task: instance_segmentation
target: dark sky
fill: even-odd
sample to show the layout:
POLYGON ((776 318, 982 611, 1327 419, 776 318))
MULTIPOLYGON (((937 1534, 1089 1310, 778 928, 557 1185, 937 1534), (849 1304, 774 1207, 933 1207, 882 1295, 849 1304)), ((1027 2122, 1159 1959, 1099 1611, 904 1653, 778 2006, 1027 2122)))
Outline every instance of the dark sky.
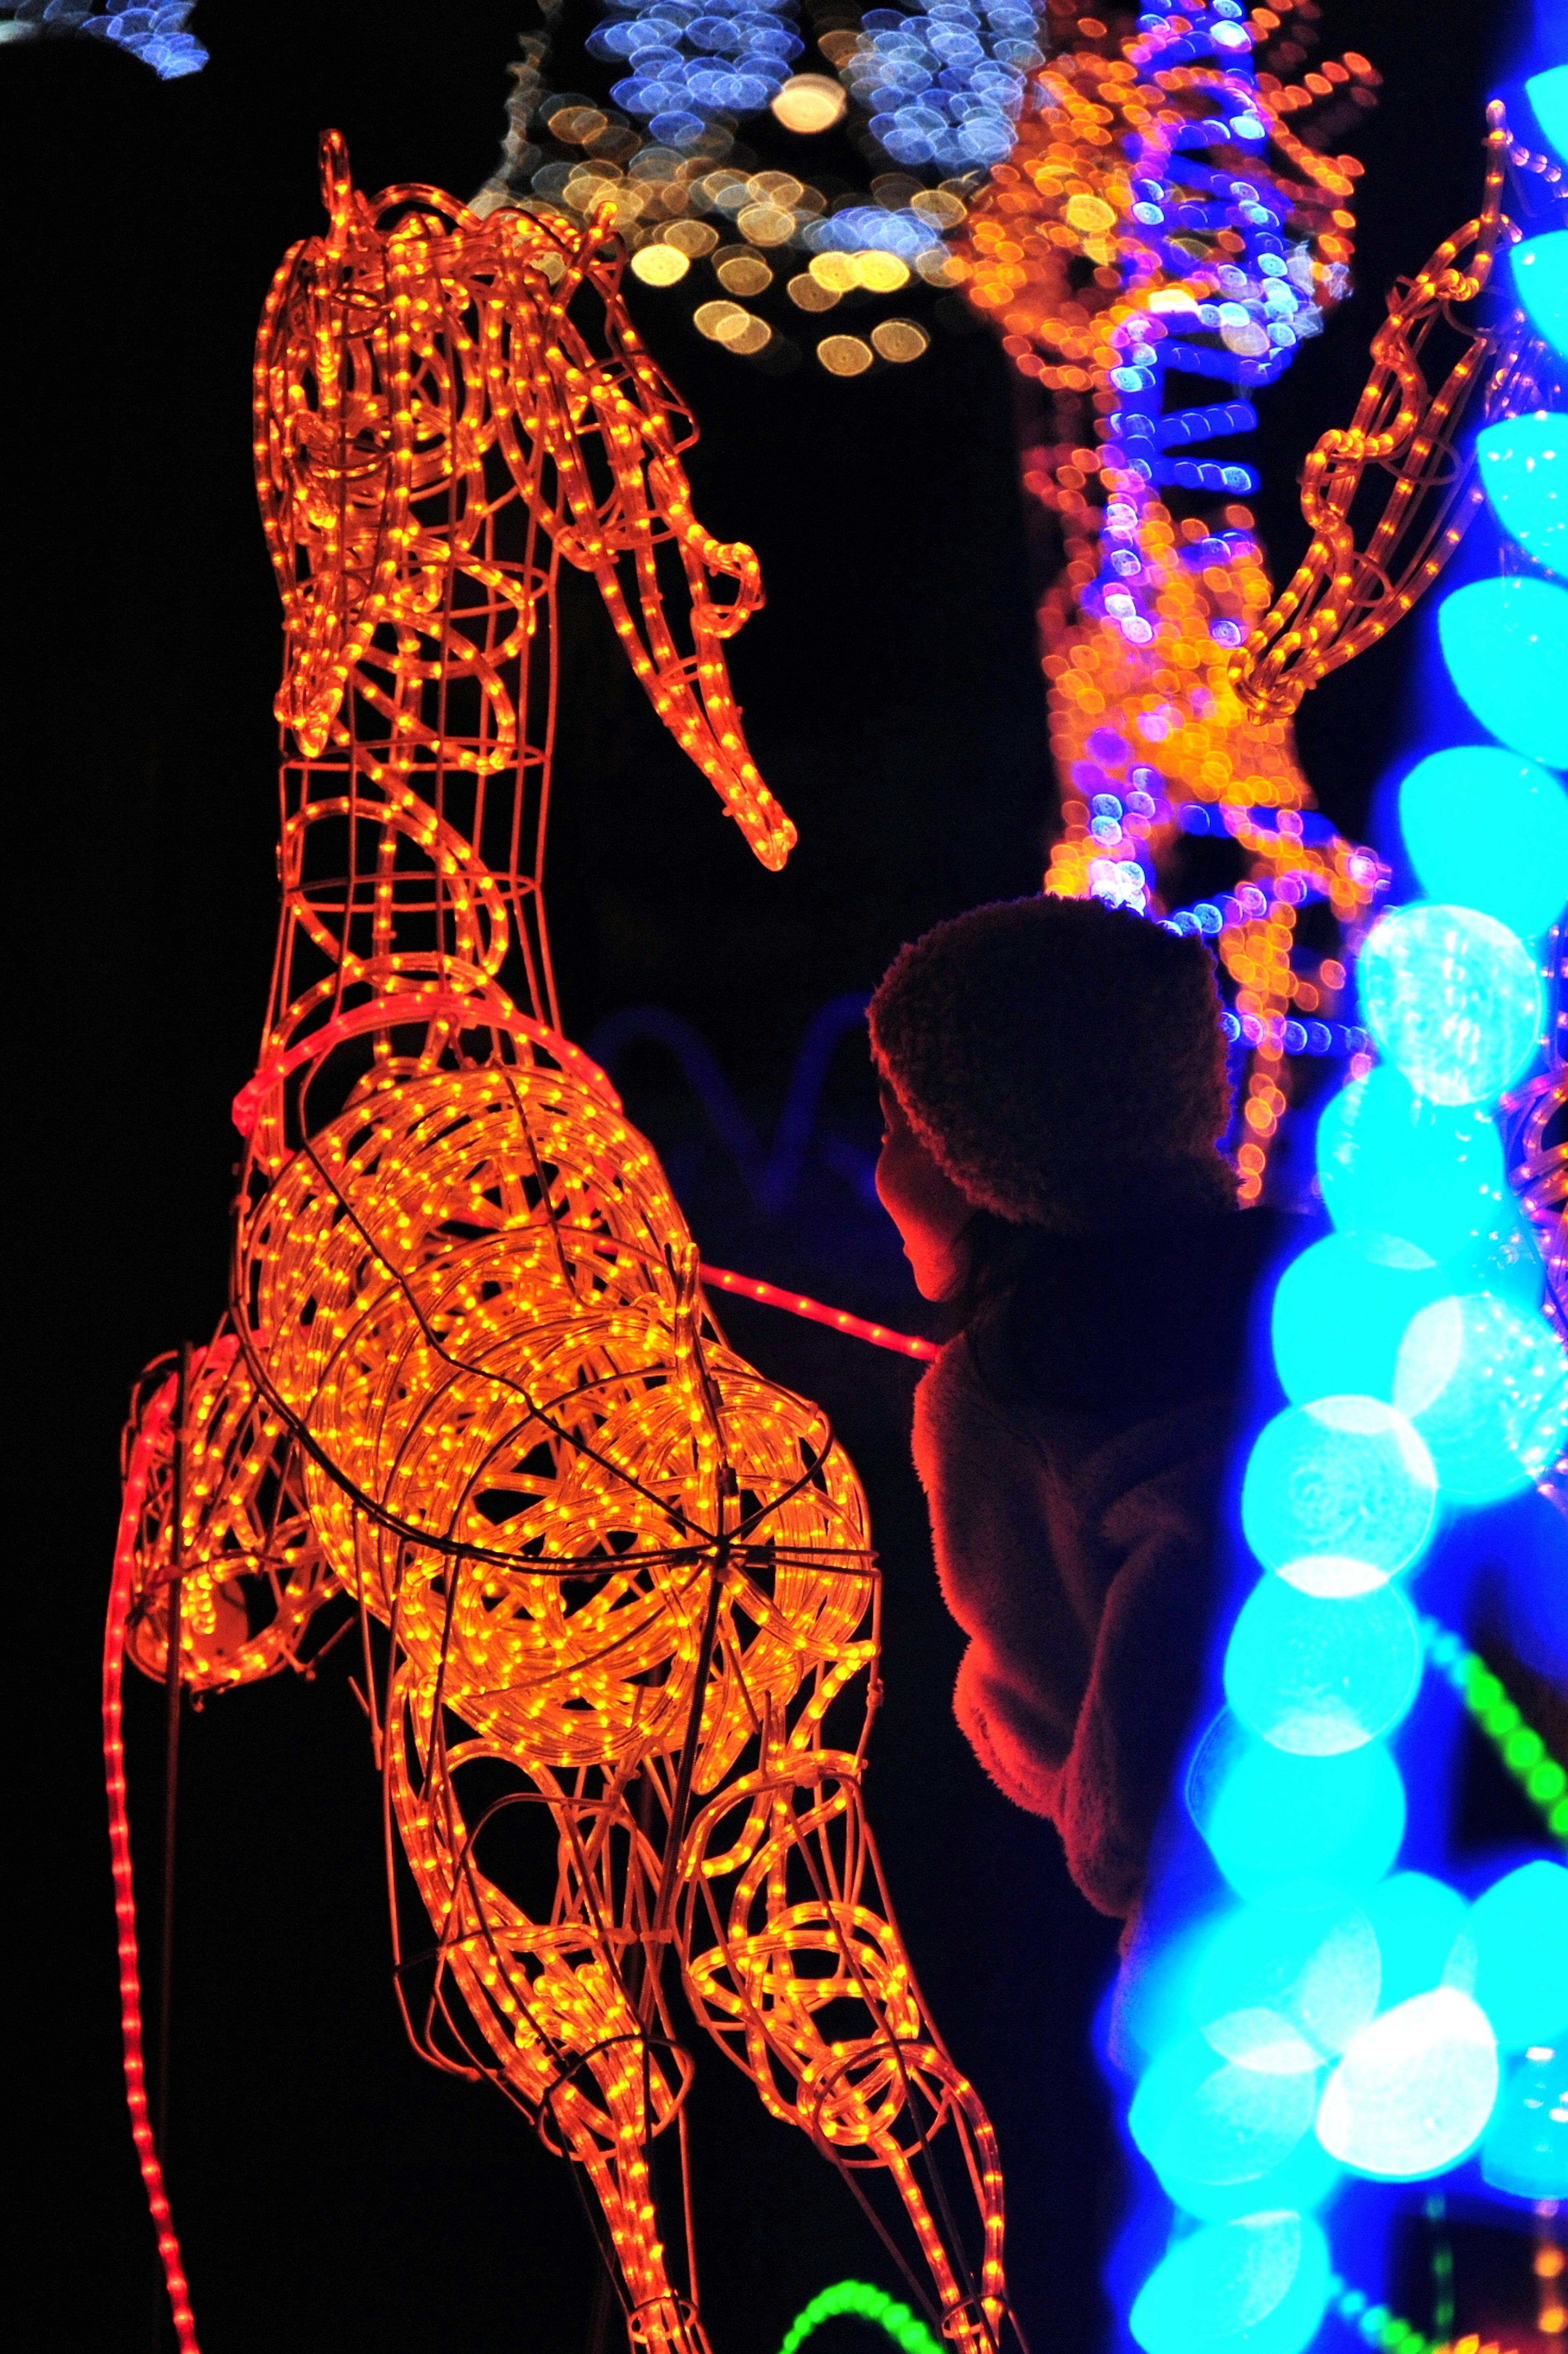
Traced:
MULTIPOLYGON (((66 2254, 57 2345, 152 2344, 154 2296, 118 2094, 110 1901, 96 1766, 97 1649, 113 1525, 116 1436, 128 1380, 156 1350, 209 1330, 223 1299, 233 1091, 250 1071, 271 949, 278 619, 249 481, 249 355, 259 302, 283 249, 317 227, 316 136, 338 126, 363 186, 418 177, 469 193, 492 167, 514 35, 532 4, 206 3, 196 16, 212 65, 172 86, 101 44, 64 42, 2 52, 12 533, 10 904, 21 924, 11 1130, 26 1192, 12 1252, 24 1534, 13 1546, 25 1731, 14 1770, 29 1983, 12 2029, 39 2077, 39 2231, 66 2254)), ((756 757, 802 833, 787 874, 765 875, 641 704, 589 605, 579 615, 549 875, 567 1025, 579 1038, 629 1002, 657 1002, 694 1023, 763 1129, 772 1123, 805 1022, 831 996, 870 988, 902 938, 969 904, 1034 887, 1052 807, 1004 362, 987 334, 938 332, 924 361, 859 382, 761 375, 698 338, 671 298, 634 290, 642 330, 704 426, 689 468, 707 527, 758 547, 769 599, 732 655, 756 757)), ((211 2354, 276 2348, 565 2354, 583 2341, 592 2268, 564 2177, 496 2099, 425 2073, 399 2041, 387 1993, 373 1783, 351 1700, 339 1684, 265 1688, 209 1711, 189 1742, 175 2183, 211 2354)), ((1097 2130, 1082 2031, 1109 1944, 1065 1890, 1050 1840, 985 1787, 946 1714, 956 1644, 935 1599, 904 1442, 907 1371, 752 1315, 735 1334, 767 1369, 829 1401, 867 1478, 895 1590, 872 1806, 934 2007, 1012 2137, 1020 2283, 1038 2346, 1093 2342, 1095 2190, 1076 2156, 1097 2130)), ((1261 519, 1279 578, 1302 543, 1292 482, 1314 435, 1351 415, 1385 283, 1417 265, 1475 204, 1486 69, 1500 14, 1456 0, 1325 0, 1324 48, 1364 50, 1385 77, 1364 137, 1357 296, 1260 404, 1261 519)), ((715 2354, 770 2354, 799 2304, 838 2273, 874 2266, 830 2178, 753 2117, 739 2079, 716 2084, 704 2126, 715 2354)), ((1353 829, 1399 740, 1408 650, 1395 640, 1319 690, 1299 729, 1321 804, 1353 829)), ((156 1861, 155 1723, 143 1703, 132 1723, 143 1855, 156 1861)), ((787 1221, 746 1231, 755 1272, 794 1279, 807 1242, 787 1221)), ((832 1097, 850 1128, 870 1116, 863 1077, 845 1049, 832 1097)))

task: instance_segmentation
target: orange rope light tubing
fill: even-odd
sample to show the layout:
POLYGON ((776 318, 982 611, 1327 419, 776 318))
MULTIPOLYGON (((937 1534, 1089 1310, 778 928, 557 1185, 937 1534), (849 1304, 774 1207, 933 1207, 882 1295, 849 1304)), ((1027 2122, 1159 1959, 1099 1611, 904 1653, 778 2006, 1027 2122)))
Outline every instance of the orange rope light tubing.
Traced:
POLYGON ((916 1336, 901 1333, 757 1278, 745 1277, 704 1264, 699 1270, 705 1283, 782 1309, 807 1320, 819 1321, 866 1341, 919 1360, 933 1360, 938 1352, 937 1345, 916 1336))
POLYGON ((1260 718, 1293 711, 1318 680, 1369 647, 1406 614, 1439 573, 1483 497, 1471 458, 1460 459, 1456 447, 1476 391, 1483 391, 1482 416, 1521 413, 1539 404, 1544 353, 1514 307, 1492 328, 1455 314, 1486 291, 1499 240, 1505 249, 1521 234, 1501 209, 1510 135, 1500 101, 1488 107, 1487 172, 1481 212, 1442 243, 1413 280, 1397 283, 1388 297, 1388 318, 1372 339, 1370 373, 1351 426, 1324 432, 1304 462, 1300 507, 1313 539, 1295 575, 1231 660, 1230 679, 1244 706, 1260 718), (1463 335, 1466 347, 1434 390, 1421 366, 1422 347, 1439 321, 1463 335), (1357 548, 1350 512, 1364 483, 1380 474, 1387 478, 1381 510, 1362 548, 1357 548))
MULTIPOLYGON (((557 687, 555 608, 561 561, 592 573, 637 675, 766 865, 780 865, 795 837, 747 757, 721 645, 761 599, 752 551, 713 542, 692 517, 673 401, 620 307, 617 239, 544 212, 473 213, 425 186, 359 196, 334 137, 323 151, 330 232, 292 250, 267 298, 257 357, 257 473, 284 604, 281 929, 259 1070, 234 1105, 245 1139, 228 1314, 188 1365, 184 1430, 172 1429, 173 1377, 151 1370, 134 1414, 109 1653, 163 1677, 174 1622, 184 1685, 204 1695, 302 1665, 315 1612, 344 1596, 359 1618, 373 1744, 385 1787, 396 1982, 411 2040, 435 2064, 496 2084, 588 2183, 633 2346, 703 2354, 683 2111, 694 2064, 673 2027, 668 1967, 719 2045, 837 2166, 953 2345, 991 2354, 1005 2317, 1001 2179, 986 2113, 931 2027, 894 1920, 860 1797, 878 1651, 879 1581, 862 1490, 821 1412, 756 1373, 723 1340, 679 1206, 604 1075, 558 1032, 539 881, 557 687), (521 1807, 555 1859, 554 1896, 530 1912, 491 1825, 521 1807), (405 1865, 423 1919, 408 1939, 405 1865), (713 574, 739 584, 733 604, 711 601, 713 574)), ((132 1923, 127 2037, 137 2020, 132 1923)))

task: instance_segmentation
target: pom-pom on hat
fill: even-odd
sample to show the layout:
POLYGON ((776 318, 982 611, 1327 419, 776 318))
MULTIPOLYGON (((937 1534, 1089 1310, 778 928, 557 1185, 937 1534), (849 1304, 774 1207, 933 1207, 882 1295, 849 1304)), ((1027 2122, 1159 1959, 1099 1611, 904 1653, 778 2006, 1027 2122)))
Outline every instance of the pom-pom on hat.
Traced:
POLYGON ((1064 1233, 1086 1233, 1235 1207, 1235 1178, 1216 1147, 1231 1111, 1220 1003, 1212 957, 1202 943, 1097 900, 1040 896, 981 907, 936 927, 898 954, 870 1002, 873 1047, 911 1123, 944 1171, 972 1202, 1011 1222, 1064 1233))

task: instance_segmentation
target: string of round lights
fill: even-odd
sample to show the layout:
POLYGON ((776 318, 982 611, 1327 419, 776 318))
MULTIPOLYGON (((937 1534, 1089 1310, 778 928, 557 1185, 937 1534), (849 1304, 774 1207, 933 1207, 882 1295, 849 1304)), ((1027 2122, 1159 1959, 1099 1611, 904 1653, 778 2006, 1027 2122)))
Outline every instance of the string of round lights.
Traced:
MULTIPOLYGON (((1452 788, 1471 759, 1520 769, 1554 716, 1528 654, 1515 661, 1507 605, 1461 588, 1437 616, 1451 676, 1467 693, 1457 642, 1492 683, 1512 662, 1510 695, 1472 709, 1503 715, 1500 749, 1458 748, 1417 765, 1401 789, 1404 846, 1428 896, 1383 912, 1361 948, 1360 1005, 1381 1059, 1354 1076, 1319 1124, 1319 1176, 1334 1230, 1286 1268, 1273 1307, 1274 1367, 1289 1403, 1256 1434, 1242 1475, 1240 1528, 1262 1575, 1243 1602, 1223 1652, 1224 1709, 1200 1742, 1187 1779, 1187 1811, 1234 1901, 1183 1926, 1131 1972, 1122 1992, 1135 2077, 1129 2133, 1184 2226, 1136 2289, 1128 2326, 1147 2354, 1240 2333, 1266 2354, 1300 2354, 1333 2303, 1375 2345, 1412 2333, 1332 2275, 1320 2211, 1348 2175, 1390 2184, 1446 2176, 1473 2158, 1490 2193, 1535 2205, 1568 2194, 1568 2112, 1560 2087, 1568 2026, 1568 1867, 1543 1855, 1506 1870, 1471 1902, 1430 1872, 1398 1868, 1414 1788, 1393 1752, 1430 1664, 1476 1713, 1561 1838, 1562 1769, 1462 1639, 1415 1613, 1404 1594, 1447 1520, 1549 1482, 1568 1440, 1568 1352, 1542 1305, 1548 1273, 1507 1183, 1505 1148, 1492 1112, 1545 1050, 1545 1089, 1560 1111, 1565 1098, 1561 1033, 1547 1039, 1541 948, 1568 899, 1568 793, 1539 765, 1515 775, 1488 810, 1489 854, 1464 861, 1472 801, 1452 788)), ((1493 505, 1506 527, 1554 495, 1552 474, 1522 490, 1523 460, 1493 505)))
MULTIPOLYGON (((694 2062, 678 2040, 670 1970, 715 2042, 845 2175, 950 2344, 994 2354, 1005 2317, 1001 2179, 990 2122, 930 2024, 894 1920, 860 1794, 878 1647, 879 1583, 860 1485, 821 1413, 747 1367, 718 1331, 680 1209, 603 1073, 558 1033, 539 878, 558 685, 554 599, 563 562, 593 576, 636 676, 765 865, 780 866, 795 835, 748 758, 722 646, 761 599, 751 549, 715 543, 694 519, 679 453, 690 430, 621 307, 620 248, 606 229, 503 207, 482 217, 423 186, 361 196, 335 136, 323 147, 328 231, 292 249, 270 291, 257 346, 256 457, 262 513, 284 605, 281 927, 259 1069, 234 1104, 245 1145, 228 1310, 211 1345, 144 1381, 130 1440, 106 1686, 117 1711, 121 1658, 200 1694, 310 1663, 324 1604, 358 1617, 373 1743, 385 1784, 395 1982, 411 2041, 438 2065, 493 2083, 592 2186, 606 2263, 635 2347, 702 2354, 683 2106, 694 2062), (554 1898, 531 1911, 494 1823, 535 1822, 554 1898), (677 2158, 655 2183, 651 2144, 668 2133, 677 2158)), ((127 2082, 184 2344, 196 2341, 140 2091, 134 1930, 122 1913, 127 2082)), ((111 1712, 110 1792, 128 1901, 122 1760, 111 1712)))

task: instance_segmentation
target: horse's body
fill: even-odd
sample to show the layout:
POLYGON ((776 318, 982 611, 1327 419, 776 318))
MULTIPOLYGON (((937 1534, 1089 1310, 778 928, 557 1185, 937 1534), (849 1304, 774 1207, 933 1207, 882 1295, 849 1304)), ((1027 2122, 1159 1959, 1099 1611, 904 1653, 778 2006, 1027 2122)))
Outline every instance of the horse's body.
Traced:
POLYGON ((503 209, 482 220, 433 189, 392 189, 367 206, 327 144, 329 232, 292 251, 275 281, 260 330, 256 439, 264 518, 285 599, 282 926, 260 1067, 236 1102, 247 1140, 230 1305, 210 1347, 154 1370, 132 1430, 121 1573, 115 1584, 126 1649, 147 1672, 165 1674, 172 1622, 182 1682, 195 1692, 252 1681, 297 1661, 314 1612, 347 1596, 358 1606, 371 1683, 373 1733, 393 1819, 432 1935, 397 1983, 415 2041, 440 2064, 483 2073, 590 2179, 633 2342, 688 2353, 704 2347, 686 2191, 683 2105, 693 2066, 669 2013, 669 1962, 691 2007, 776 2113, 802 2126, 874 2208, 878 2178, 911 2227, 948 2336, 977 2354, 995 2343, 1005 2307, 1000 2179, 991 2126, 927 2021, 885 1899, 859 1780, 876 1671, 877 1579, 863 1494, 821 1413, 747 1367, 722 1341, 698 1285, 695 1250, 652 1150, 601 1075, 559 1034, 538 883, 556 689, 553 604, 561 560, 594 574, 639 677, 767 864, 777 866, 794 834, 747 757, 720 646, 759 597, 748 549, 719 548, 692 515, 662 386, 620 307, 613 239, 503 209), (532 1917, 486 1852, 504 1809, 547 1809, 556 1891, 547 1916, 532 1917), (960 2184, 938 2179, 944 2148, 959 2158, 980 2226, 968 2253, 954 2222, 960 2184), (689 598, 692 651, 676 645, 661 567, 689 598), (655 2190, 652 2145, 669 2128, 682 2151, 655 2190), (715 605, 708 583, 718 571, 739 584, 736 602, 715 605))

